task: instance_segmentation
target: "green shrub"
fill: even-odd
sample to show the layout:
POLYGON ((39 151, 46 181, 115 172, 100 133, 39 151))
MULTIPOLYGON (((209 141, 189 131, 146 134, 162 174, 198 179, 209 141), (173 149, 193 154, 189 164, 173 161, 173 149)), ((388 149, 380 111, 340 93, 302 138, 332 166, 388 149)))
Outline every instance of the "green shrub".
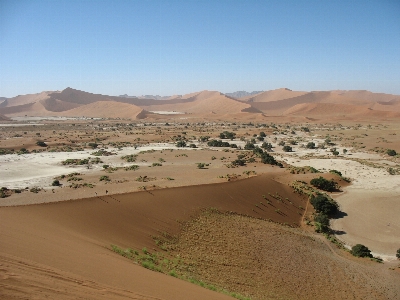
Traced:
POLYGON ((400 258, 400 248, 399 248, 396 253, 396 256, 399 260, 400 258))
POLYGON ((316 229, 314 229, 318 232, 329 232, 330 221, 328 216, 327 215, 323 213, 318 213, 314 218, 315 225, 316 229))
POLYGON ((389 149, 385 152, 390 156, 395 156, 397 154, 395 150, 391 149, 389 149))
POLYGON ((336 190, 338 189, 338 185, 335 181, 331 180, 328 180, 320 176, 319 178, 315 178, 310 181, 311 185, 325 191, 331 192, 336 190))
POLYGON ((351 250, 351 254, 354 256, 359 257, 368 257, 372 258, 373 257, 370 250, 365 246, 361 244, 356 244, 358 245, 353 246, 351 250))
POLYGON ((318 213, 322 213, 326 215, 331 215, 335 214, 338 210, 338 205, 332 200, 323 195, 319 194, 321 195, 313 196, 310 200, 310 202, 318 213))
POLYGON ((255 149, 255 147, 254 143, 250 142, 247 142, 244 147, 245 150, 251 150, 255 149))
POLYGON ((340 171, 334 170, 330 170, 329 172, 333 174, 336 174, 340 176, 341 177, 342 177, 342 173, 340 171))

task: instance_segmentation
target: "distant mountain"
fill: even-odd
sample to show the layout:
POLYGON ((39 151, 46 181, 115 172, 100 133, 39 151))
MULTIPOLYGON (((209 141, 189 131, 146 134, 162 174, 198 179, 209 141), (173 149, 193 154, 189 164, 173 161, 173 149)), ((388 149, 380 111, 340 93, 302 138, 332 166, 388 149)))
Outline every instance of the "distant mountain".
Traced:
POLYGON ((230 97, 236 98, 240 98, 254 95, 264 92, 262 91, 255 91, 251 92, 243 91, 235 91, 237 92, 230 93, 226 93, 224 94, 230 97))

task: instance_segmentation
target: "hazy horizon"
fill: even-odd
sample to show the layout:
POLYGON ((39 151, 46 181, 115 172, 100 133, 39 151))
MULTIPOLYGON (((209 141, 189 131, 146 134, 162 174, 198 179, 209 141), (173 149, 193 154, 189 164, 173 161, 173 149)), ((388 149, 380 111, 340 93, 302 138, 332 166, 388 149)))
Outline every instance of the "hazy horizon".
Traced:
POLYGON ((398 54, 400 47, 400 1, 337 1, 333 2, 307 1, 167 1, 45 1, 17 1, 3 0, 0 4, 0 96, 5 97, 64 89, 70 87, 88 92, 109 95, 180 95, 205 90, 215 90, 224 93, 232 93, 236 91, 265 91, 284 87, 299 91, 345 90, 366 90, 379 93, 400 95, 400 62, 398 54))

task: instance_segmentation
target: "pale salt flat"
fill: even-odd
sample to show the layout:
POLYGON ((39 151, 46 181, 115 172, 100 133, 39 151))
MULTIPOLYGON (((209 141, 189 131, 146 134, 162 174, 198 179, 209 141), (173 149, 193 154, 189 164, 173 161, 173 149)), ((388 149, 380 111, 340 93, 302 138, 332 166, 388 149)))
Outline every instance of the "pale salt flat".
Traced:
MULTIPOLYGON (((178 150, 174 144, 162 143, 158 143, 136 148, 132 147, 125 147, 120 150, 112 148, 106 150, 117 154, 115 155, 99 157, 104 163, 96 164, 92 164, 89 170, 86 165, 80 166, 65 166, 60 163, 67 159, 84 159, 89 157, 96 158, 91 153, 98 150, 89 150, 73 152, 46 152, 25 154, 20 155, 16 154, 0 155, 0 187, 5 187, 13 189, 37 186, 44 188, 50 188, 54 177, 73 172, 86 173, 92 173, 101 169, 104 164, 108 164, 112 167, 122 167, 134 164, 145 166, 150 164, 140 162, 128 163, 120 158, 122 156, 132 154, 137 154, 141 151, 174 149, 178 150)), ((185 150, 190 150, 190 148, 185 148, 185 150)))

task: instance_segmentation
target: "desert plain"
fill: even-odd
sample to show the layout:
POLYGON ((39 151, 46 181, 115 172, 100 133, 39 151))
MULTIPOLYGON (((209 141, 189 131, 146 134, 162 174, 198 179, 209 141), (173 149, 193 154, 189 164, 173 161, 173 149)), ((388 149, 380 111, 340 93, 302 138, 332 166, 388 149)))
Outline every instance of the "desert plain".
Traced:
POLYGON ((213 91, 205 91, 156 99, 151 97, 107 96, 68 88, 62 91, 52 91, 1 99, 0 107, 0 235, 0 299, 367 299, 400 299, 400 264, 395 254, 400 245, 400 96, 360 91, 328 91, 308 92, 279 89, 242 97, 213 91), (320 192, 337 203, 338 211, 330 216, 329 229, 317 233, 316 217, 318 213, 309 201, 320 192), (326 193, 311 185, 311 180, 320 176, 336 183, 336 188, 326 193), (370 248, 373 259, 354 257, 349 250, 358 243, 370 248))

